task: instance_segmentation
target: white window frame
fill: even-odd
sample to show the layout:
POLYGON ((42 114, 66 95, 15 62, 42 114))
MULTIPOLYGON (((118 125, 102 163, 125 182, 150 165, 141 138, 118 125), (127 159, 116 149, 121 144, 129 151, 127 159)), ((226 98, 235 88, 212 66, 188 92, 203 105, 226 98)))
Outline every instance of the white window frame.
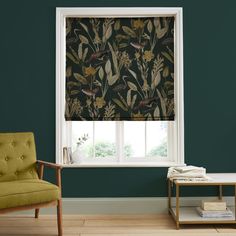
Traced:
POLYGON ((175 37, 174 48, 175 56, 174 60, 175 62, 174 66, 175 74, 174 72, 175 116, 175 121, 169 122, 168 133, 168 137, 172 137, 168 150, 168 154, 171 158, 171 161, 139 162, 98 163, 90 163, 73 165, 63 164, 66 167, 141 167, 155 167, 184 165, 184 108, 183 85, 183 26, 182 7, 171 8, 173 7, 163 8, 156 7, 148 8, 126 8, 122 7, 116 8, 86 8, 82 7, 80 8, 56 8, 56 163, 62 164, 63 156, 63 147, 69 146, 71 133, 70 126, 70 122, 66 122, 64 117, 65 101, 65 66, 66 62, 65 21, 66 17, 83 17, 87 18, 92 17, 123 17, 127 18, 138 17, 152 17, 175 16, 175 32, 174 39, 175 37))

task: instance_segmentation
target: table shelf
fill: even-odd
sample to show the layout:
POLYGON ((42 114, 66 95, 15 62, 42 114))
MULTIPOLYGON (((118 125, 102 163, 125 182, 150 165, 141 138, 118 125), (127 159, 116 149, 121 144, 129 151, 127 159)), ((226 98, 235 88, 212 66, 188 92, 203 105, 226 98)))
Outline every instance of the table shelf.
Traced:
MULTIPOLYGON (((219 224, 230 222, 228 223, 235 223, 235 221, 234 208, 228 208, 233 212, 233 216, 231 217, 227 217, 211 218, 207 218, 201 217, 198 213, 196 209, 196 207, 180 207, 179 210, 179 222, 183 224, 210 224, 214 223, 219 224)), ((171 212, 176 218, 176 209, 177 208, 173 207, 171 209, 172 212, 171 212)))
POLYGON ((207 174, 211 179, 206 181, 174 180, 168 180, 168 209, 176 223, 176 227, 178 230, 181 224, 236 224, 236 211, 235 207, 228 207, 233 213, 232 217, 208 218, 200 216, 195 207, 186 207, 180 206, 180 187, 185 187, 190 186, 194 187, 201 186, 213 186, 218 187, 219 191, 218 199, 222 199, 223 195, 223 186, 230 186, 234 187, 234 192, 235 204, 236 202, 236 173, 216 173, 212 174, 207 174), (172 207, 172 191, 175 185, 175 190, 176 205, 172 207))

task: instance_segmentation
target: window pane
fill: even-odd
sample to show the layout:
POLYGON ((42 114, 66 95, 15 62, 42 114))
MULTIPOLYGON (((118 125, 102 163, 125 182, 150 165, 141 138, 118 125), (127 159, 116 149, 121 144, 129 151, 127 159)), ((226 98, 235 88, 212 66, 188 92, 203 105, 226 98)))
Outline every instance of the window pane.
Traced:
POLYGON ((129 157, 145 157, 145 122, 139 121, 124 121, 124 156, 128 158, 129 157))
POLYGON ((93 122, 89 121, 72 121, 72 151, 74 152, 79 149, 78 159, 75 156, 73 162, 79 162, 79 159, 87 158, 91 155, 93 155, 93 150, 91 151, 92 146, 93 148, 93 122))
POLYGON ((146 123, 147 141, 146 139, 147 145, 147 156, 152 157, 167 157, 167 121, 149 121, 146 123))
POLYGON ((96 121, 95 124, 95 128, 94 132, 95 138, 95 156, 96 158, 103 157, 109 157, 111 158, 116 156, 116 123, 112 121, 96 121))

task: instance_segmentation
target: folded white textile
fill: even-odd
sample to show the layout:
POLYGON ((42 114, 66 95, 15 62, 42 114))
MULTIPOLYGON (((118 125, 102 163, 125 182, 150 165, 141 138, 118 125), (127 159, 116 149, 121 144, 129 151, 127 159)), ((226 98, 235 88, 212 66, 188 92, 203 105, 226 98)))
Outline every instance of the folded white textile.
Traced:
POLYGON ((200 167, 189 165, 190 166, 176 167, 170 167, 172 168, 176 171, 180 173, 189 172, 205 172, 205 168, 201 167, 200 167))
POLYGON ((209 177, 206 176, 206 169, 202 167, 190 166, 187 166, 183 167, 170 167, 168 170, 167 178, 172 179, 182 179, 199 178, 197 179, 201 178, 205 180, 209 180, 209 177))

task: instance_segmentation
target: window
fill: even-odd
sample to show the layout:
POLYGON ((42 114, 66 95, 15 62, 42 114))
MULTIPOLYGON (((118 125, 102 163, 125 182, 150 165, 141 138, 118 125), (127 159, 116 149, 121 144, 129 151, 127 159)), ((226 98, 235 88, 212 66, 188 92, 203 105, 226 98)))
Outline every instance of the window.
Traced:
POLYGON ((57 8, 57 21, 56 38, 57 42, 56 67, 56 127, 56 162, 62 164, 63 162, 63 147, 71 147, 73 153, 79 148, 80 154, 78 159, 72 159, 73 163, 65 165, 70 167, 97 166, 166 166, 183 164, 184 160, 184 136, 183 113, 183 63, 182 30, 182 8, 82 8, 57 8), (175 65, 174 69, 175 73, 174 83, 175 117, 175 121, 65 121, 64 115, 65 105, 65 23, 66 17, 84 17, 135 17, 175 16, 175 36, 174 48, 175 53, 174 57, 175 65))
POLYGON ((71 145, 73 153, 79 146, 81 153, 80 159, 72 161, 76 164, 83 162, 98 162, 102 163, 107 162, 117 163, 128 162, 136 162, 171 161, 170 153, 168 156, 168 143, 170 143, 170 136, 168 136, 168 122, 166 121, 161 122, 149 121, 141 121, 137 122, 127 121, 108 121, 104 122, 100 121, 77 121, 71 122, 71 129, 72 133, 71 138, 71 145), (84 142, 80 142, 84 137, 84 142))

